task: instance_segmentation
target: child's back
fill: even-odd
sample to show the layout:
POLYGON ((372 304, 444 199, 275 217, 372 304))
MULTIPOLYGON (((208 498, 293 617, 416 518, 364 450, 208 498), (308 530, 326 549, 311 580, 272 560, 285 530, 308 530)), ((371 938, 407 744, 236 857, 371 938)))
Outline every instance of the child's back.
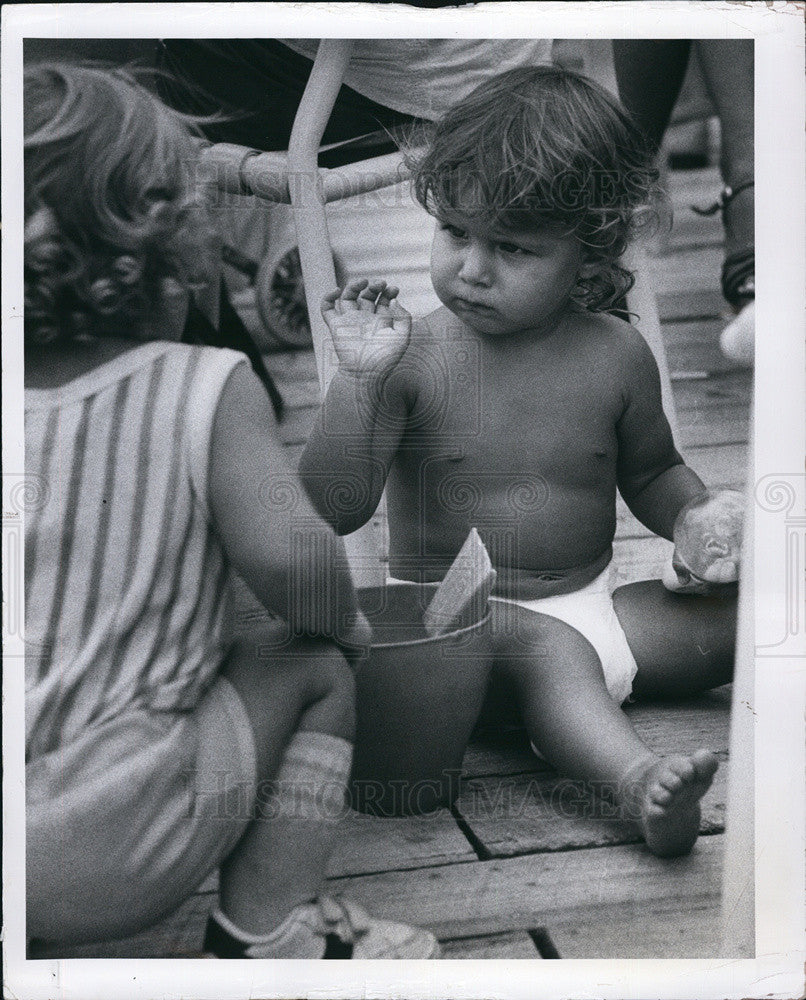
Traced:
POLYGON ((242 357, 236 353, 157 340, 128 350, 60 386, 25 390, 26 470, 43 488, 41 501, 26 517, 27 752, 33 758, 77 737, 90 724, 100 724, 132 705, 170 711, 192 709, 219 669, 225 648, 224 623, 229 568, 220 541, 212 530, 208 500, 208 464, 215 411, 225 382, 242 357))

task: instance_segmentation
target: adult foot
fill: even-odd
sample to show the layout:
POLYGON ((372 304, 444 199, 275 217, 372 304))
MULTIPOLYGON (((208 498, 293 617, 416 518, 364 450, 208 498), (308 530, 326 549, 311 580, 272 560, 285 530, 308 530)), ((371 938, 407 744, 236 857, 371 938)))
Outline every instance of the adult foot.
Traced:
POLYGON ((749 301, 741 310, 736 317, 723 330, 720 336, 720 347, 725 356, 745 366, 752 366, 754 360, 755 346, 755 318, 754 301, 749 301))
POLYGON ((625 804, 632 818, 637 818, 650 852, 660 857, 674 857, 688 853, 696 841, 699 832, 700 814, 700 800, 710 786, 718 766, 717 758, 710 751, 700 750, 689 756, 654 757, 638 766, 627 778, 625 804))

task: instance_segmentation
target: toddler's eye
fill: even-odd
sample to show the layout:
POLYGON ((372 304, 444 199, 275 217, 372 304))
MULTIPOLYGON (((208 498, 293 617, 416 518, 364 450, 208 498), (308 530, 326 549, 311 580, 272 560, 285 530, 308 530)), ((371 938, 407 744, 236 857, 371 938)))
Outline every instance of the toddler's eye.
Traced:
POLYGON ((459 240, 463 240, 467 238, 467 232, 453 225, 443 223, 441 226, 442 230, 446 232, 454 239, 459 240))
POLYGON ((499 242, 497 245, 499 250, 503 253, 510 255, 525 255, 531 252, 525 248, 512 243, 504 242, 499 242))

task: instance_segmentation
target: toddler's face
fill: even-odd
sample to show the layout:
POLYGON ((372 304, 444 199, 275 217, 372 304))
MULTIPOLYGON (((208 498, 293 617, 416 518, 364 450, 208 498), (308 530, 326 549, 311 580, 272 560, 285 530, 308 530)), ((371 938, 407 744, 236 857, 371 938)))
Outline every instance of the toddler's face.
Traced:
POLYGON ((434 288, 441 301, 477 333, 489 336, 504 336, 525 332, 548 332, 567 307, 583 264, 583 249, 576 237, 545 230, 490 230, 457 217, 437 219, 431 259, 431 275, 434 288))

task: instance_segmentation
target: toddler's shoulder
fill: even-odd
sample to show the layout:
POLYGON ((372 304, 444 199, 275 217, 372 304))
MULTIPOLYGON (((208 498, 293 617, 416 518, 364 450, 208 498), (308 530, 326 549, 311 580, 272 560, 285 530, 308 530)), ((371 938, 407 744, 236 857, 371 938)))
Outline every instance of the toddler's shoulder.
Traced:
POLYGON ((464 327, 460 320, 448 309, 444 305, 421 317, 414 319, 412 329, 411 346, 417 348, 457 339, 461 335, 464 327))
POLYGON ((654 364, 653 354, 639 327, 611 314, 598 312, 589 312, 580 317, 580 325, 584 330, 587 338, 595 341, 597 348, 607 355, 613 363, 630 368, 647 363, 654 364))

